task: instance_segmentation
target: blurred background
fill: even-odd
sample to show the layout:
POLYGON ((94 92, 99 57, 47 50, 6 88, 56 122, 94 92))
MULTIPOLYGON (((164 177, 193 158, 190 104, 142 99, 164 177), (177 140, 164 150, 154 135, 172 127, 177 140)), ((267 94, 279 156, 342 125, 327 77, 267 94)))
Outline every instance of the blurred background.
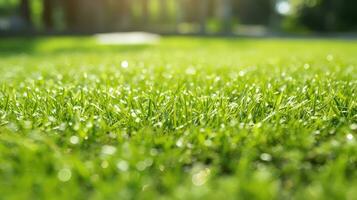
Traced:
POLYGON ((85 34, 105 32, 145 31, 163 34, 196 34, 200 35, 229 34, 260 36, 279 34, 322 34, 341 33, 354 34, 357 30, 357 0, 351 0, 0 0, 0 35, 25 34, 85 34))

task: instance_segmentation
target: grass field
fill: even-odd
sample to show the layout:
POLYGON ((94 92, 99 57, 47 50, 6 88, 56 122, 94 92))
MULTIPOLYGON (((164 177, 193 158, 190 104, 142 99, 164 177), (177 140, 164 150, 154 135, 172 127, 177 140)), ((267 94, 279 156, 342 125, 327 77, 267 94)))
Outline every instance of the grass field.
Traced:
POLYGON ((92 38, 0 39, 0 199, 227 199, 357 199, 357 104, 356 100, 357 80, 357 42, 337 40, 303 40, 188 38, 171 37, 163 38, 159 44, 131 46, 98 46, 92 38))

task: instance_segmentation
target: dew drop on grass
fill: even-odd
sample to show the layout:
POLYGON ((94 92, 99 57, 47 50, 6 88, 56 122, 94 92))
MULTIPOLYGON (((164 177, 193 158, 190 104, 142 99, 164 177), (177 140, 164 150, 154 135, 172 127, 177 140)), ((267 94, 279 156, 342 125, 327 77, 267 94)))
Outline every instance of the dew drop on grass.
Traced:
POLYGON ((137 163, 136 166, 137 170, 142 171, 146 169, 146 165, 144 161, 141 161, 137 163))
POLYGON ((117 165, 117 168, 121 171, 127 171, 129 168, 128 162, 124 160, 120 160, 119 162, 118 160, 116 167, 117 165))
POLYGON ((196 186, 200 186, 204 185, 207 181, 210 174, 210 169, 206 168, 202 170, 201 170, 198 172, 194 174, 193 173, 192 179, 192 183, 196 186))
POLYGON ((150 151, 150 155, 153 156, 159 155, 157 154, 159 153, 158 150, 156 148, 152 148, 150 151))
POLYGON ((138 116, 136 114, 133 110, 131 113, 131 116, 135 118, 136 117, 138 116))
POLYGON ((162 122, 158 122, 153 126, 161 128, 163 125, 163 123, 162 122))
POLYGON ((70 180, 72 175, 71 170, 67 168, 64 168, 60 170, 57 175, 58 179, 63 182, 66 182, 70 180))
POLYGON ((315 135, 319 135, 320 134, 320 130, 317 130, 312 133, 315 135))
POLYGON ((330 135, 332 135, 336 133, 336 130, 335 129, 331 129, 329 132, 330 135))
POLYGON ((50 122, 55 122, 56 120, 56 118, 52 116, 49 116, 48 119, 50 122))
POLYGON ((144 160, 144 162, 146 166, 147 167, 148 167, 152 166, 153 162, 153 159, 152 158, 148 158, 144 160))
POLYGON ((136 165, 137 170, 142 171, 146 169, 148 167, 152 166, 153 162, 153 159, 152 158, 148 158, 142 161, 139 161, 136 165))
POLYGON ((117 134, 116 134, 112 132, 110 132, 108 136, 113 139, 116 139, 117 138, 117 134))
POLYGON ((80 124, 78 123, 76 123, 73 128, 75 131, 79 130, 80 126, 80 124))
POLYGON ((183 145, 184 142, 182 138, 178 139, 176 142, 176 146, 180 148, 184 146, 183 145))
POLYGON ((32 121, 24 121, 24 128, 26 129, 30 129, 32 126, 32 121))
POLYGON ((92 128, 93 126, 94 125, 90 122, 86 123, 86 125, 87 128, 92 128))
POLYGON ((102 154, 107 155, 113 155, 116 151, 116 147, 109 145, 104 145, 102 148, 102 154))
POLYGON ((340 145, 340 143, 336 140, 332 140, 331 143, 331 145, 335 147, 339 147, 340 145))
POLYGON ((355 124, 351 124, 350 127, 351 130, 357 130, 357 124, 353 123, 355 124))
POLYGON ((206 141, 205 139, 204 145, 208 147, 212 146, 213 144, 212 140, 207 139, 206 141))
POLYGON ((70 139, 70 143, 75 145, 76 144, 80 143, 79 142, 79 137, 77 136, 71 136, 70 139))
POLYGON ((137 123, 139 123, 141 121, 140 118, 136 118, 135 121, 137 123))
POLYGON ((61 123, 58 127, 58 128, 60 131, 64 131, 66 128, 66 123, 61 123))
POLYGON ((221 79, 220 75, 219 77, 218 75, 214 80, 215 83, 220 81, 221 79))
POLYGON ((349 141, 352 141, 354 138, 354 136, 350 133, 346 135, 346 139, 349 141))
POLYGON ((272 160, 272 156, 270 154, 266 153, 262 153, 260 156, 260 159, 264 161, 268 162, 272 160))
POLYGON ((328 54, 326 57, 326 60, 330 62, 333 61, 334 57, 332 54, 328 54))
POLYGON ((190 68, 186 69, 185 73, 188 75, 192 75, 196 74, 196 72, 195 68, 190 68))
POLYGON ((160 171, 164 171, 165 170, 165 166, 164 165, 160 165, 159 168, 160 171))
POLYGON ((127 60, 125 60, 121 62, 121 67, 124 68, 124 69, 129 67, 129 64, 127 60))

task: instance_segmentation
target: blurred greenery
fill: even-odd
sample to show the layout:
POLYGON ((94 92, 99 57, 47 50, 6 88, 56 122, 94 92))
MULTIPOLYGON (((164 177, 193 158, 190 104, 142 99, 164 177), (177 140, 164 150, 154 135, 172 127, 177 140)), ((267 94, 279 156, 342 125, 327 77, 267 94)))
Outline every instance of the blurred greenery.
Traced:
POLYGON ((0 31, 9 31, 13 30, 27 33, 32 31, 45 32, 87 33, 97 32, 141 30, 162 33, 198 33, 202 34, 221 33, 238 33, 240 25, 257 25, 265 27, 271 32, 309 33, 314 32, 355 32, 357 28, 357 15, 354 9, 357 5, 356 0, 198 0, 194 1, 186 0, 137 0, 133 1, 125 0, 93 0, 89 1, 79 0, 0 0, 1 21, 0 26, 0 31), (5 26, 1 25, 5 20, 9 25, 5 26), (282 4, 284 10, 279 10, 282 4))
POLYGON ((356 31, 357 27, 357 12, 353 9, 357 7, 357 1, 353 0, 291 0, 296 7, 295 16, 297 18, 297 22, 304 26, 310 30, 323 32, 344 31, 356 31))

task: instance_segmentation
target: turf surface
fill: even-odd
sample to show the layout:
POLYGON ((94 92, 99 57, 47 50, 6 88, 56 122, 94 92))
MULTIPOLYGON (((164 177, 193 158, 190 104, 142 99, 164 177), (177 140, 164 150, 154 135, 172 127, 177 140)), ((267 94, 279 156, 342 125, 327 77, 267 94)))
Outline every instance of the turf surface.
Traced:
POLYGON ((357 105, 356 101, 357 77, 357 42, 337 40, 266 40, 165 37, 158 45, 116 46, 98 46, 92 38, 0 39, 0 199, 228 199, 357 199, 357 105))

